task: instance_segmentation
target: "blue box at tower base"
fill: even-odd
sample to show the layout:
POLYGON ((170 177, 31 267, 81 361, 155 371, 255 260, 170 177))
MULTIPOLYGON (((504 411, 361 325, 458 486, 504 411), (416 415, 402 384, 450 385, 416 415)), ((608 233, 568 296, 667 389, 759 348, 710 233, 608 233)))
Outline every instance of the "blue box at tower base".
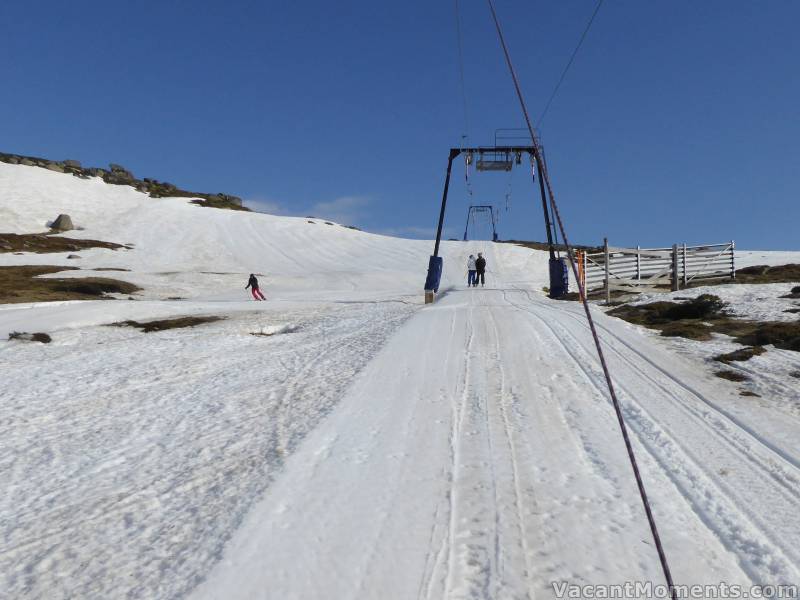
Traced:
POLYGON ((568 293, 569 289, 569 280, 567 258, 551 258, 549 262, 550 288, 550 298, 558 298, 568 293))
POLYGON ((428 270, 424 290, 438 292, 443 266, 443 258, 438 256, 431 256, 429 262, 428 270))

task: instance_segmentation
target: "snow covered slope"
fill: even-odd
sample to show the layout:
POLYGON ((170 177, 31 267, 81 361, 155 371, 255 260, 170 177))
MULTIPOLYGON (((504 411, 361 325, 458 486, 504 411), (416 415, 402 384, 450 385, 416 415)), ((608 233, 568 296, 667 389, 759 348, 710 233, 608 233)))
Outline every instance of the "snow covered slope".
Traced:
MULTIPOLYGON (((264 284, 278 297, 325 294, 335 291, 376 293, 397 292, 418 294, 424 282, 431 242, 380 236, 329 224, 322 220, 210 209, 191 204, 190 199, 166 198, 154 199, 127 186, 111 186, 96 178, 88 181, 38 168, 0 163, 0 231, 18 233, 42 232, 59 213, 68 213, 81 231, 67 232, 65 236, 134 245, 132 250, 91 249, 80 253, 82 261, 66 260, 67 253, 17 256, 1 255, 2 264, 51 264, 92 268, 128 268, 132 273, 114 273, 117 278, 128 280, 145 288, 145 297, 183 296, 242 300, 248 272, 265 273, 264 284)), ((486 245, 444 242, 442 252, 446 259, 442 288, 463 282, 467 255, 486 245)), ((514 271, 541 278, 544 254, 504 245, 499 253, 514 271)))
MULTIPOLYGON (((80 265, 77 277, 108 267, 131 269, 113 273, 145 288, 136 300, 0 305, 0 331, 44 331, 54 335, 51 345, 0 341, 0 572, 0 598, 553 598, 553 580, 580 584, 662 580, 580 307, 545 298, 546 254, 502 244, 446 242, 443 293, 435 305, 423 306, 421 290, 431 242, 394 239, 303 219, 205 209, 181 199, 152 199, 130 189, 28 167, 0 164, 0 231, 36 232, 63 211, 85 229, 65 235, 134 245, 129 250, 88 250, 72 261, 64 255, 0 254, 0 264, 80 265), (148 333, 107 323, 203 313, 226 319, 194 328, 148 333), (487 289, 463 289, 466 255, 486 251, 490 268, 487 289), (249 302, 243 289, 249 272, 261 273, 270 302, 249 302)), ((706 365, 675 353, 664 339, 595 310, 677 583, 794 583, 800 580, 800 411, 740 396, 735 384, 710 377, 706 365)))

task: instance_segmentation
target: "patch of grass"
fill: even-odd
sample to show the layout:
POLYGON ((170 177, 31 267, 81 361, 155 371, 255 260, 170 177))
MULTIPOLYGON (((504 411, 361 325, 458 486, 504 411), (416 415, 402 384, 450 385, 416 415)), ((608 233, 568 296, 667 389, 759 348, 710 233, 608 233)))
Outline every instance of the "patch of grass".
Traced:
POLYGON ((757 356, 765 353, 766 351, 762 346, 754 346, 752 347, 746 347, 727 353, 718 355, 714 357, 714 360, 728 364, 735 362, 747 361, 754 356, 757 356))
POLYGON ((712 328, 700 321, 678 321, 680 322, 668 323, 659 326, 662 336, 667 337, 681 337, 701 341, 707 341, 711 339, 712 328))
POLYGON ((743 345, 760 346, 771 344, 778 348, 800 352, 800 322, 742 322, 750 324, 734 338, 743 345))
POLYGON ((723 313, 717 297, 712 295, 717 301, 707 299, 701 302, 695 302, 693 307, 676 307, 674 302, 655 302, 636 306, 626 305, 610 310, 609 314, 633 323, 661 331, 661 335, 669 337, 681 337, 703 341, 711 339, 711 333, 725 333, 744 346, 764 346, 771 344, 777 348, 800 352, 800 321, 746 321, 742 319, 735 319, 723 313), (697 315, 692 318, 685 317, 692 314, 697 315))
POLYGON ((110 324, 113 326, 124 327, 134 327, 139 329, 146 333, 165 330, 191 327, 224 319, 224 317, 214 316, 189 316, 185 317, 181 317, 144 322, 140 322, 129 320, 110 324))
POLYGON ((707 294, 703 294, 696 298, 678 303, 669 301, 660 301, 639 305, 624 305, 611 310, 608 314, 621 318, 627 321, 662 331, 662 335, 669 337, 682 337, 698 340, 706 340, 711 339, 712 328, 705 323, 710 320, 723 318, 723 311, 726 305, 718 296, 707 294))
POLYGON ((684 319, 709 319, 717 316, 722 312, 726 305, 718 296, 710 294, 702 294, 696 298, 678 303, 665 303, 671 306, 663 306, 661 312, 660 317, 670 321, 684 319))
POLYGON ((250 212, 250 209, 235 203, 219 198, 212 197, 208 198, 191 200, 193 204, 204 207, 250 212))
POLYGON ((740 283, 790 283, 800 281, 800 264, 788 264, 776 266, 759 265, 738 269, 736 272, 735 282, 740 283))
POLYGON ((31 334, 26 332, 11 332, 8 337, 9 340, 14 340, 29 341, 43 343, 50 343, 52 340, 51 336, 46 333, 35 333, 31 334))
POLYGON ((608 312, 613 315, 638 324, 647 325, 657 325, 682 320, 707 320, 720 316, 726 305, 717 295, 703 294, 696 298, 678 303, 669 301, 660 301, 638 305, 625 305, 608 312))
POLYGON ((104 248, 116 250, 125 247, 120 244, 95 240, 74 239, 45 234, 22 234, 0 233, 0 253, 10 252, 50 253, 73 252, 91 248, 104 248))
POLYGON ((130 294, 140 290, 137 286, 126 282, 112 279, 95 277, 85 278, 40 278, 41 275, 78 269, 74 267, 69 267, 45 265, 25 265, 21 266, 0 266, 0 304, 9 303, 97 299, 107 298, 106 293, 130 294))
POLYGON ((132 284, 122 281, 104 278, 76 278, 74 279, 67 279, 53 280, 57 282, 54 287, 55 291, 74 294, 79 294, 84 296, 101 297, 107 294, 115 293, 118 294, 130 294, 139 289, 138 287, 132 284))
POLYGON ((721 333, 733 337, 737 343, 747 346, 763 346, 771 344, 777 348, 796 351, 800 351, 800 322, 768 321, 749 321, 732 318, 724 312, 725 304, 716 296, 705 294, 693 300, 679 304, 672 302, 664 301, 634 306, 626 305, 611 310, 608 314, 621 318, 627 321, 661 331, 662 336, 681 337, 698 340, 710 340, 712 333, 721 333))
POLYGON ((720 370, 713 373, 718 377, 731 381, 736 382, 741 382, 748 381, 749 377, 741 373, 732 371, 724 370, 720 370))

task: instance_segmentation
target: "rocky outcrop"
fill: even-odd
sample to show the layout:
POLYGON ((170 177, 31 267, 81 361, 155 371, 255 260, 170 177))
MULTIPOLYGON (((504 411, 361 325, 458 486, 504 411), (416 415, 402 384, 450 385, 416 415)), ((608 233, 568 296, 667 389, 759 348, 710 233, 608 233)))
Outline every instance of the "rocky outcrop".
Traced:
POLYGON ((52 224, 51 229, 55 231, 69 231, 74 229, 74 225, 70 216, 66 214, 60 214, 52 224))
POLYGON ((86 179, 93 177, 101 177, 105 183, 116 185, 127 185, 154 198, 171 197, 199 198, 195 203, 202 206, 247 211, 239 197, 222 193, 213 194, 193 192, 181 189, 170 183, 147 178, 141 180, 136 178, 133 173, 120 164, 113 163, 109 164, 109 169, 90 167, 83 167, 80 162, 76 160, 54 161, 42 158, 0 153, 0 162, 30 166, 37 166, 61 173, 68 173, 74 176, 86 179))

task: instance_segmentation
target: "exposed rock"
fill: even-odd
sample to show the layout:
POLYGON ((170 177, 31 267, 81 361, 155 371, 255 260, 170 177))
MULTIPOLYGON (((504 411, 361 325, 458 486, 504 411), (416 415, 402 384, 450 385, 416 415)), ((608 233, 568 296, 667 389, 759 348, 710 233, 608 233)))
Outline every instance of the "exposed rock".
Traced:
POLYGON ((68 259, 79 259, 81 258, 79 255, 73 254, 71 254, 66 257, 68 259))
POLYGON ((18 332, 11 332, 8 337, 9 340, 16 340, 36 342, 43 343, 50 343, 52 340, 51 336, 45 333, 40 332, 36 333, 18 332))
POLYGON ((70 216, 66 214, 60 214, 55 221, 51 224, 51 229, 58 231, 66 231, 73 230, 74 226, 70 216))
POLYGON ((110 163, 109 166, 112 173, 118 174, 126 177, 129 179, 134 179, 133 174, 124 167, 118 164, 110 163))
POLYGON ((215 208, 248 211, 240 197, 222 193, 210 194, 188 191, 168 182, 160 182, 155 179, 146 178, 142 180, 135 178, 133 174, 120 164, 113 163, 109 164, 109 170, 91 167, 84 168, 79 161, 72 159, 61 161, 53 161, 39 157, 15 155, 0 152, 0 162, 42 167, 57 172, 68 173, 80 178, 101 177, 105 183, 116 185, 128 185, 140 192, 149 194, 152 198, 169 197, 178 197, 191 198, 193 203, 203 206, 215 208))
POLYGON ((131 173, 124 171, 114 171, 110 172, 104 172, 102 176, 103 179, 106 183, 116 185, 132 185, 135 181, 131 173))

